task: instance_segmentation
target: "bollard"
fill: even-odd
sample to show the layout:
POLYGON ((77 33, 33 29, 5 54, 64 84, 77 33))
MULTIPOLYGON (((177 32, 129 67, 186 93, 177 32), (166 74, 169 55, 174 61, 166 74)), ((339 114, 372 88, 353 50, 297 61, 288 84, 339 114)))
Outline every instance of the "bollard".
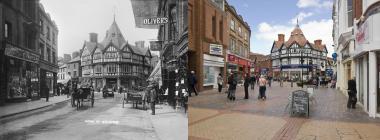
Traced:
POLYGON ((291 87, 293 87, 293 80, 291 80, 291 87))

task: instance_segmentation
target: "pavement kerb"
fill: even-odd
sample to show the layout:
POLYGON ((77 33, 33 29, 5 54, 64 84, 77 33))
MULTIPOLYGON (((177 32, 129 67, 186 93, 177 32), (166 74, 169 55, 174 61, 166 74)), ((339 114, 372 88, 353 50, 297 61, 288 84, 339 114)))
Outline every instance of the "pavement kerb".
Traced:
MULTIPOLYGON (((49 107, 54 105, 63 103, 68 102, 72 99, 71 98, 67 98, 67 99, 53 103, 38 107, 26 110, 21 111, 19 112, 8 114, 1 116, 0 115, 0 119, 2 119, 13 116, 20 114, 21 114, 34 111, 37 110, 49 107)), ((99 100, 103 98, 101 97, 97 98, 93 99, 95 100, 99 100)))
POLYGON ((35 108, 27 110, 25 110, 18 112, 5 115, 1 116, 0 115, 0 119, 2 119, 13 116, 20 114, 29 112, 45 108, 58 104, 70 101, 71 98, 68 99, 54 103, 45 105, 40 107, 35 108))

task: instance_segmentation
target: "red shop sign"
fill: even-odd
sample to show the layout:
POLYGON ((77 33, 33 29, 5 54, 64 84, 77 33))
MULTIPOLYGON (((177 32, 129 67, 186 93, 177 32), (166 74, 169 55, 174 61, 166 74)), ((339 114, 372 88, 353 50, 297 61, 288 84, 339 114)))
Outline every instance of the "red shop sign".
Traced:
POLYGON ((232 55, 228 54, 228 61, 231 62, 235 61, 235 59, 236 59, 234 55, 232 55))

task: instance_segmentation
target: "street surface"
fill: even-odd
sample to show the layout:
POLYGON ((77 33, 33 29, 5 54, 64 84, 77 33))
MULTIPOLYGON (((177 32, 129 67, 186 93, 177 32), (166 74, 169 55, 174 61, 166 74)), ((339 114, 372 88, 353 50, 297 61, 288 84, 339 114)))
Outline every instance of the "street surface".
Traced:
POLYGON ((253 92, 249 88, 249 100, 244 100, 244 87, 238 87, 236 94, 236 102, 228 101, 224 88, 222 93, 218 93, 216 89, 200 93, 200 95, 191 97, 189 101, 189 139, 192 140, 380 140, 380 119, 369 118, 360 106, 355 109, 346 109, 347 97, 333 88, 319 88, 314 90, 316 102, 310 103, 310 117, 291 117, 285 108, 288 103, 288 97, 291 92, 300 89, 296 87, 291 88, 289 83, 285 83, 283 88, 276 81, 271 87, 267 87, 267 101, 262 101, 257 99, 258 93, 258 86, 256 86, 253 92))
POLYGON ((133 109, 131 104, 127 104, 125 108, 122 108, 119 94, 114 98, 110 97, 105 99, 101 98, 95 101, 94 107, 92 109, 89 103, 85 103, 84 107, 79 110, 74 109, 69 102, 63 102, 41 110, 25 113, 0 120, 1 126, 0 139, 13 140, 11 139, 22 140, 42 140, 46 139, 63 140, 79 140, 83 139, 90 140, 137 140, 182 139, 186 139, 188 127, 186 114, 179 110, 177 111, 166 105, 156 105, 156 116, 150 115, 151 111, 147 111, 138 109, 133 109), (182 132, 172 134, 173 131, 182 132))

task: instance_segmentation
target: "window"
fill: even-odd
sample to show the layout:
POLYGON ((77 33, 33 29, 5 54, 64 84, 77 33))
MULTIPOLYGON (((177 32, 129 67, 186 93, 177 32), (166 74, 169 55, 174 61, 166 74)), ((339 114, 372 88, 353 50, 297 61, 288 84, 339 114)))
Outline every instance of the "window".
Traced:
POLYGON ((215 6, 216 6, 222 10, 224 11, 224 0, 211 0, 215 6))
POLYGON ((348 23, 348 27, 352 27, 353 25, 353 0, 347 0, 347 18, 348 22, 346 23, 348 23))
POLYGON ((42 19, 41 18, 39 22, 40 30, 41 34, 44 34, 44 27, 43 29, 44 25, 43 27, 44 24, 42 19))
POLYGON ((236 44, 235 40, 231 38, 230 42, 230 46, 229 49, 231 52, 235 52, 236 44))
POLYGON ((48 60, 46 61, 51 62, 51 57, 50 53, 51 55, 50 48, 51 47, 48 47, 46 52, 47 54, 46 53, 47 59, 48 60))
POLYGON ((47 27, 47 39, 50 40, 50 27, 47 27))
POLYGON ((53 44, 56 44, 56 36, 55 32, 52 32, 52 36, 53 44))
POLYGON ((4 37, 9 40, 11 40, 12 36, 12 26, 9 22, 5 22, 4 27, 4 37))
POLYGON ((77 77, 77 71, 74 71, 73 77, 77 77))
POLYGON ((231 20, 230 27, 231 30, 235 30, 235 21, 233 20, 231 20))
POLYGON ((216 18, 214 15, 212 18, 212 35, 215 39, 216 37, 216 18))
POLYGON ((170 11, 169 20, 169 39, 172 40, 176 40, 176 38, 177 28, 176 30, 177 19, 176 6, 175 5, 171 7, 169 13, 170 11))
POLYGON ((54 63, 56 63, 55 56, 55 52, 53 50, 52 55, 52 63, 56 64, 54 63))
POLYGON ((223 21, 220 21, 219 24, 220 30, 219 28, 219 33, 220 41, 223 41, 223 21))
POLYGON ((214 82, 215 80, 215 76, 214 67, 206 66, 204 66, 204 76, 203 81, 204 85, 212 84, 216 82, 214 82))
POLYGON ((248 40, 248 34, 249 33, 245 32, 244 37, 245 40, 248 40))
POLYGON ((238 30, 240 37, 242 35, 242 31, 241 26, 239 26, 238 30))

